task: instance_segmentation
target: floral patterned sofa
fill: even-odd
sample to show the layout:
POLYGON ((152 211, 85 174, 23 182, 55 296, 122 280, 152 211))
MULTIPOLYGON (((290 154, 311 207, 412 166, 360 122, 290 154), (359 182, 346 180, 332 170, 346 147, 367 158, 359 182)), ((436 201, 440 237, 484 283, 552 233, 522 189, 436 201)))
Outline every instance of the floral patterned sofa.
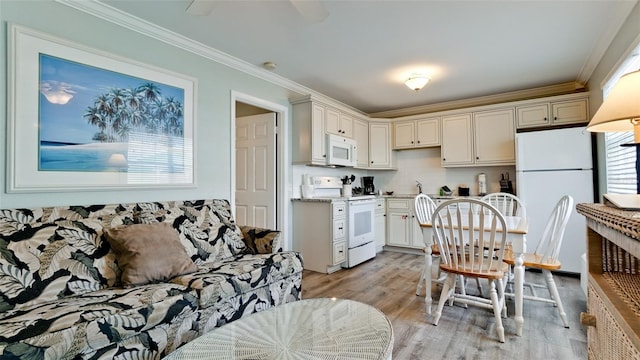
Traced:
POLYGON ((182 201, 0 210, 0 359, 43 359, 158 359, 209 330, 249 314, 284 303, 299 300, 301 291, 302 258, 298 252, 282 251, 278 231, 235 226, 227 200, 182 201), (175 230, 186 255, 195 265, 195 271, 163 281, 153 281, 142 285, 123 286, 120 259, 107 239, 108 229, 167 222, 175 230))

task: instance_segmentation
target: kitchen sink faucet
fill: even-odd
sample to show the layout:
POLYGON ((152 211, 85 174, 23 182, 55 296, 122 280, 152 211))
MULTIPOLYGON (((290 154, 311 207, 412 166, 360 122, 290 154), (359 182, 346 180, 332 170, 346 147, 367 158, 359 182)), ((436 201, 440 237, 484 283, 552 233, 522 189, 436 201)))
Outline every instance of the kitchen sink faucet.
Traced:
POLYGON ((422 184, 418 181, 416 181, 417 186, 420 194, 422 193, 422 184))

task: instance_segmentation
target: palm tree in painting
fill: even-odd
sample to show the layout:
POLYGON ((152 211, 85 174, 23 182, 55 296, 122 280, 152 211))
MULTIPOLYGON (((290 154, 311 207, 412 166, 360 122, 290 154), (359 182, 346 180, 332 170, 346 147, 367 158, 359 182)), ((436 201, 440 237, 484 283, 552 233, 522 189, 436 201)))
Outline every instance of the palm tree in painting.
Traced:
POLYGON ((167 99, 166 107, 168 112, 167 119, 167 125, 168 131, 166 132, 170 135, 183 136, 183 121, 182 123, 183 115, 183 108, 181 103, 176 99, 171 97, 167 99))
POLYGON ((88 123, 99 128, 99 132, 94 135, 93 140, 104 142, 126 141, 131 131, 144 131, 148 133, 172 136, 183 136, 183 105, 179 100, 172 97, 163 98, 159 86, 153 83, 145 83, 137 87, 125 89, 114 88, 95 98, 93 106, 88 107, 84 115, 88 123))
POLYGON ((142 95, 143 99, 149 102, 155 101, 156 100, 161 97, 161 93, 160 89, 157 85, 153 83, 147 82, 138 87, 137 92, 142 95))

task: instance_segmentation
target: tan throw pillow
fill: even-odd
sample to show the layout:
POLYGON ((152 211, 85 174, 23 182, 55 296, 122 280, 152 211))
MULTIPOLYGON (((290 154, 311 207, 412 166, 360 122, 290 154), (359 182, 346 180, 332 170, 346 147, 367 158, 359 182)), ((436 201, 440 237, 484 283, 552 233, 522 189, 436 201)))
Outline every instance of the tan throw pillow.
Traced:
POLYGON ((105 233, 108 241, 116 254, 119 265, 123 271, 121 279, 124 286, 147 284, 151 282, 166 281, 176 276, 194 272, 199 270, 186 253, 179 239, 177 231, 168 223, 154 223, 152 224, 135 224, 108 229, 105 233))

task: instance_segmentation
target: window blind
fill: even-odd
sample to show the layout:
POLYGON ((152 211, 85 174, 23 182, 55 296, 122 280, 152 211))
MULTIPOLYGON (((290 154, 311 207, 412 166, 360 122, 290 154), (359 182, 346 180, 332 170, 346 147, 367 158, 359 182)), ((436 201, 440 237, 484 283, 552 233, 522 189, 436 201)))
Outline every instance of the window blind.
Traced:
MULTIPOLYGON (((627 193, 635 194, 637 190, 636 187, 636 173, 635 169, 636 153, 636 147, 621 147, 620 144, 630 143, 634 142, 633 132, 612 132, 605 133, 606 169, 607 193, 618 193, 622 194, 627 193)), ((640 44, 638 44, 628 55, 612 76, 606 83, 603 88, 603 98, 606 98, 609 93, 621 77, 626 74, 640 69, 640 44)))
POLYGON ((611 132, 605 134, 606 156, 607 193, 614 193, 623 194, 627 193, 632 194, 636 194, 636 177, 635 166, 636 156, 635 147, 623 147, 619 145, 623 144, 633 142, 633 132, 611 132))

